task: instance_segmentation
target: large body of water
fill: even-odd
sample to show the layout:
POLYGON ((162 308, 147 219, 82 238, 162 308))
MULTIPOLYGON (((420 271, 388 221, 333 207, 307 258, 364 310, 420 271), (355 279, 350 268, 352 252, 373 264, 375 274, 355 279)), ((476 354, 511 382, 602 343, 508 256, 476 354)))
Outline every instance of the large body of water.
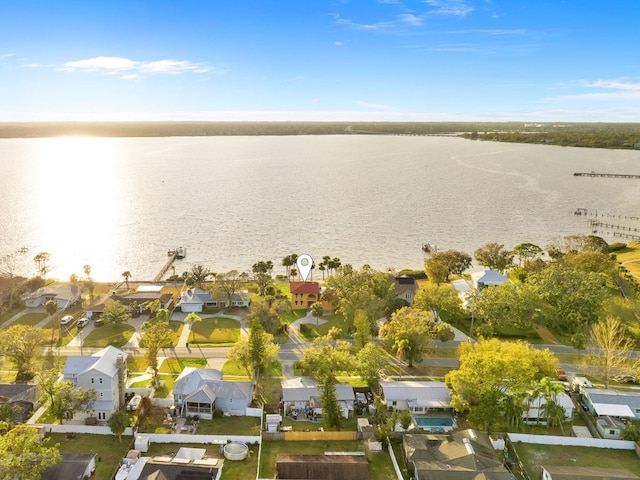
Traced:
MULTIPOLYGON (((36 270, 32 258, 40 251, 51 253, 52 276, 66 280, 72 272, 82 276, 84 264, 90 264, 95 280, 120 281, 122 271, 130 270, 133 280, 151 280, 166 261, 168 248, 187 247, 187 258, 175 264, 179 274, 195 263, 202 263, 213 271, 248 270, 257 260, 273 260, 279 274, 283 255, 306 252, 316 258, 328 255, 359 267, 366 263, 377 269, 421 268, 424 259, 421 244, 428 242, 469 253, 489 242, 503 243, 508 248, 527 241, 544 247, 565 235, 592 232, 585 217, 572 214, 579 207, 605 218, 640 215, 640 180, 573 177, 574 171, 591 171, 640 174, 640 151, 603 150, 469 141, 451 137, 402 136, 284 136, 280 137, 65 138, 0 140, 0 257, 28 246, 16 274, 31 275, 36 270)), ((620 241, 604 231, 599 233, 609 241, 620 241)), ((632 224, 631 220, 615 218, 617 223, 632 224)))

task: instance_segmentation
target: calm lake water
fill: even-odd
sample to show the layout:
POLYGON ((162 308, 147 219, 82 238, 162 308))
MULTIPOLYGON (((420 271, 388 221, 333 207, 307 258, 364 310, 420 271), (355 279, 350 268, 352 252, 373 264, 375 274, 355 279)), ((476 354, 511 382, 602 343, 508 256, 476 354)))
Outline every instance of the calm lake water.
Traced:
MULTIPOLYGON (((52 276, 66 280, 72 272, 81 276, 84 264, 90 264, 95 280, 119 281, 123 271, 130 270, 133 280, 150 280, 167 260, 167 249, 186 246, 187 258, 175 264, 179 274, 195 263, 203 263, 214 271, 248 270, 256 260, 270 260, 280 268, 281 258, 290 253, 307 253, 317 259, 327 254, 359 267, 366 263, 378 269, 421 268, 424 257, 420 247, 425 242, 470 253, 487 242, 499 242, 510 248, 521 242, 532 242, 544 247, 565 235, 592 232, 586 217, 572 214, 578 207, 621 224, 637 226, 637 222, 610 216, 640 216, 640 180, 573 177, 574 171, 640 174, 640 152, 481 142, 448 137, 372 136, 288 136, 280 137, 61 138, 0 140, 0 258, 24 246, 29 248, 16 273, 34 274, 34 254, 43 251, 51 253, 52 276)), ((610 241, 620 241, 604 230, 600 234, 610 241)))

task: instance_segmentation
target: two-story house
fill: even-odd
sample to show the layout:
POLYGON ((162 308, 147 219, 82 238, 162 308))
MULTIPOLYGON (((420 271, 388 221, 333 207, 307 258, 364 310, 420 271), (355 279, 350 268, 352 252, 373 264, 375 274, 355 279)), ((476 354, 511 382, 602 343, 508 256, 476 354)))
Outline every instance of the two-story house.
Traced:
POLYGON ((106 421, 112 413, 124 405, 124 396, 127 373, 126 368, 127 354, 117 348, 109 346, 90 356, 71 356, 67 358, 63 371, 63 381, 71 381, 76 388, 81 387, 88 390, 92 389, 96 391, 97 397, 89 416, 94 416, 100 421, 106 421))

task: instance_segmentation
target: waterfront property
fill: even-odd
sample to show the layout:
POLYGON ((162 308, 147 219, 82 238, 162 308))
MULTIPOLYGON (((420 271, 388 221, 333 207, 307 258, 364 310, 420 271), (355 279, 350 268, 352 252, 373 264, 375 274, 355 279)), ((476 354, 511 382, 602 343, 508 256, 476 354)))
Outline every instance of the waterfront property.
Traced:
POLYGON ((61 284, 59 285, 50 285, 39 288, 35 291, 23 295, 22 299, 25 303, 26 308, 34 308, 44 306, 50 300, 55 301, 60 310, 70 307, 80 301, 81 297, 81 291, 79 286, 70 284, 61 284))
POLYGON ((131 285, 126 289, 115 289, 105 295, 99 297, 86 308, 86 316, 90 319, 99 317, 104 311, 106 305, 111 301, 117 301, 124 305, 129 307, 130 311, 133 315, 138 314, 148 308, 149 303, 158 300, 161 308, 170 310, 174 305, 176 299, 175 288, 172 284, 157 283, 131 285))
POLYGON ((94 403, 92 410, 87 416, 93 417, 102 422, 108 420, 112 413, 124 405, 124 397, 127 373, 126 368, 126 361, 128 354, 114 347, 109 346, 90 356, 71 356, 67 358, 63 370, 63 381, 71 381, 76 388, 81 387, 87 390, 92 389, 97 392, 97 399, 94 403))
POLYGON ((406 302, 411 307, 414 303, 415 295, 418 289, 418 286, 415 278, 406 276, 399 276, 394 278, 394 293, 396 297, 406 302))
POLYGON ((290 282, 291 302, 291 308, 294 310, 310 308, 315 302, 321 302, 325 311, 330 311, 334 309, 333 303, 322 297, 322 290, 320 287, 318 282, 304 282, 298 281, 296 282, 290 282))
POLYGON ((494 286, 499 285, 505 283, 509 281, 507 277, 494 270, 489 269, 482 272, 475 272, 471 274, 472 280, 475 288, 480 289, 485 288, 489 286, 494 286))
POLYGON ((222 410, 226 415, 244 416, 252 400, 253 396, 253 384, 249 382, 240 382, 223 380, 223 374, 219 370, 211 369, 186 367, 176 380, 173 391, 174 405, 178 413, 182 416, 192 416, 197 415, 203 419, 211 420, 216 409, 222 410))
POLYGON ((201 313, 206 308, 248 307, 250 303, 250 295, 248 291, 243 291, 234 293, 229 301, 228 295, 222 292, 214 296, 209 292, 203 289, 197 288, 187 288, 181 292, 177 305, 185 314, 190 312, 201 313))

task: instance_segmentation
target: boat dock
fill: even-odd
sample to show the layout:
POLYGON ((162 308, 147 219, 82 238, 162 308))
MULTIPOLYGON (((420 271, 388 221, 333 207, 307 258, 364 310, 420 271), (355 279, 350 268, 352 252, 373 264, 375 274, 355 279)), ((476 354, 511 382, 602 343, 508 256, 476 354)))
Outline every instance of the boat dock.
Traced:
POLYGON ((169 257, 167 261, 156 276, 154 277, 153 281, 158 282, 162 280, 168 270, 169 270, 176 259, 181 259, 185 258, 186 254, 186 249, 182 247, 174 250, 169 250, 167 253, 168 257, 169 257))
POLYGON ((576 172, 573 174, 574 176, 587 177, 613 178, 621 178, 636 179, 640 179, 640 174, 626 174, 604 173, 597 173, 592 171, 590 172, 576 172))

